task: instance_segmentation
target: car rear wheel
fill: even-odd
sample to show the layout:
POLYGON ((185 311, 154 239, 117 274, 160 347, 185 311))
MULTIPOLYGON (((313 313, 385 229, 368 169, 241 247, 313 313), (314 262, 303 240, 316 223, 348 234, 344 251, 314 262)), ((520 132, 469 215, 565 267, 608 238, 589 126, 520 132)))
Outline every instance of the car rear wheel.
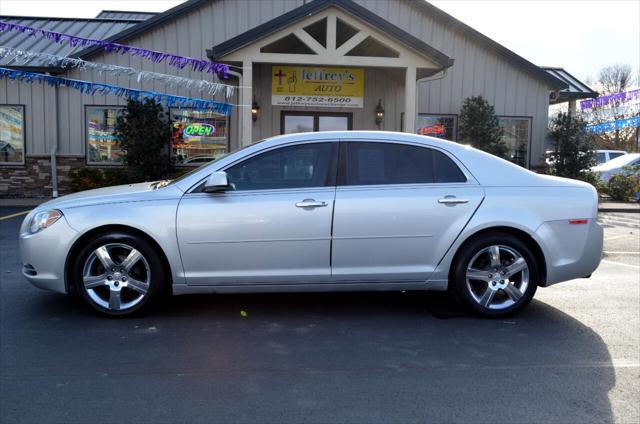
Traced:
POLYGON ((464 246, 454 266, 453 281, 453 290, 457 298, 471 310, 484 316, 493 317, 504 317, 520 311, 529 304, 537 288, 539 272, 535 257, 525 243, 511 234, 491 233, 478 238, 464 246))
POLYGON ((98 236, 85 245, 80 251, 75 263, 74 272, 76 289, 83 301, 97 311, 112 316, 125 316, 140 312, 152 305, 163 290, 165 283, 165 277, 161 260, 154 248, 144 238, 122 233, 110 233, 98 236))

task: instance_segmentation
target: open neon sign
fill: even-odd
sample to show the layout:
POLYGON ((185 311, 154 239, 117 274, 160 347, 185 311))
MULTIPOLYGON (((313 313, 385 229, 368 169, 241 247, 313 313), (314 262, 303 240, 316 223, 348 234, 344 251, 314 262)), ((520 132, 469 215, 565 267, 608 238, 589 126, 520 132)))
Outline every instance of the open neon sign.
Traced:
POLYGON ((216 129, 214 125, 201 123, 195 123, 187 126, 183 129, 183 134, 187 136, 212 136, 216 134, 216 129))

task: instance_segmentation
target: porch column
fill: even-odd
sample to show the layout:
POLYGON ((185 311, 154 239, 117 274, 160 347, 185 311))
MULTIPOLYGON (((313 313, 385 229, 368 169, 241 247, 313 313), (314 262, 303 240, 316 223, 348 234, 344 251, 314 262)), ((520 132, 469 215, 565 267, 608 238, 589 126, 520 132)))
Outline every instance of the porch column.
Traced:
POLYGON ((242 85, 240 102, 241 106, 239 108, 241 115, 239 118, 241 129, 241 138, 240 143, 241 147, 247 146, 252 143, 252 117, 251 113, 252 97, 252 61, 243 61, 242 85))
POLYGON ((416 102, 417 89, 416 84, 416 67, 406 67, 405 86, 404 128, 404 132, 413 133, 415 132, 416 102))
POLYGON ((576 100, 574 99, 568 101, 568 112, 569 116, 574 117, 576 116, 576 100))

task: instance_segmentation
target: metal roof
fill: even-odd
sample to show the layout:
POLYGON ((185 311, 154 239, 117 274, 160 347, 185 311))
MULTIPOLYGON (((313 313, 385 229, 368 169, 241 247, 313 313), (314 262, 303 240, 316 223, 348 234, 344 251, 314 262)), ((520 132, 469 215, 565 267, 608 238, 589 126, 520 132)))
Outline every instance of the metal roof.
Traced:
POLYGON ((107 10, 102 10, 95 18, 102 19, 119 19, 132 20, 143 21, 153 17, 159 13, 155 12, 129 11, 107 10))
MULTIPOLYGON (((23 25, 93 39, 104 39, 119 33, 139 23, 139 20, 119 19, 90 19, 8 16, 0 16, 0 21, 23 25)), ((80 47, 71 47, 66 43, 60 43, 38 36, 31 37, 24 33, 12 31, 8 32, 0 32, 0 46, 13 48, 27 51, 45 53, 62 56, 68 56, 83 49, 80 47)), ((0 66, 31 67, 39 68, 48 66, 44 60, 36 58, 27 63, 15 63, 14 58, 1 58, 0 66)))
POLYGON ((544 71, 558 79, 562 80, 567 86, 566 88, 559 90, 558 96, 550 101, 551 104, 562 103, 570 100, 577 99, 593 98, 598 96, 598 93, 572 75, 564 69, 559 67, 541 67, 544 71))

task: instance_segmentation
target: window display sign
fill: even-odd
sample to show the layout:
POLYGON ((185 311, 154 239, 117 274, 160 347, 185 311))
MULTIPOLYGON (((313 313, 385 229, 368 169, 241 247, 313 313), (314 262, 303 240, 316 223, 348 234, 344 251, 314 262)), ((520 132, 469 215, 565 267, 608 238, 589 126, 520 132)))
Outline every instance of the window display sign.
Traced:
POLYGON ((177 109, 171 109, 170 114, 172 125, 172 152, 177 164, 190 165, 197 165, 214 160, 228 152, 227 121, 227 117, 207 110, 177 109))
POLYGON ((24 111, 22 106, 0 106, 0 163, 22 163, 24 159, 24 111))
POLYGON ((200 123, 194 123, 196 124, 191 124, 185 127, 183 131, 183 136, 197 136, 201 137, 205 136, 209 137, 215 135, 215 126, 210 124, 200 123))
POLYGON ((364 93, 364 70, 356 68, 289 66, 272 66, 272 105, 279 106, 301 106, 347 108, 362 108, 364 93))
POLYGON ((93 107, 87 107, 86 114, 87 124, 87 142, 88 162, 94 164, 120 164, 123 162, 120 142, 114 134, 117 118, 124 108, 120 107, 93 107))
POLYGON ((455 131, 456 117, 454 116, 431 115, 425 114, 418 114, 416 121, 416 134, 440 138, 453 141, 455 140, 455 131))

